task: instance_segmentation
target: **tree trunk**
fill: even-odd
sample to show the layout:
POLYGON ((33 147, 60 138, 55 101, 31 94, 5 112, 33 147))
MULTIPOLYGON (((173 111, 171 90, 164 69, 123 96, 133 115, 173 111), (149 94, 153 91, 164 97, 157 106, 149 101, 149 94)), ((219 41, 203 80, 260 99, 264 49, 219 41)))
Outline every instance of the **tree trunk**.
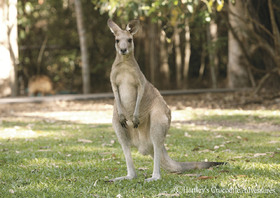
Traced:
POLYGON ((82 63, 82 70, 83 88, 83 93, 86 94, 90 93, 90 71, 88 53, 87 43, 86 34, 86 30, 83 23, 83 14, 81 2, 80 0, 75 0, 75 9, 76 13, 77 25, 79 37, 81 51, 82 63))
POLYGON ((246 43, 247 38, 246 31, 246 27, 248 24, 244 21, 244 17, 246 17, 246 9, 243 1, 239 0, 236 0, 234 6, 230 0, 229 3, 229 13, 228 11, 229 22, 232 28, 232 30, 228 32, 228 71, 227 69, 228 84, 229 88, 248 87, 250 84, 247 67, 245 61, 244 53, 242 51, 241 47, 238 42, 238 41, 233 34, 237 35, 241 42, 246 43), (234 31, 234 34, 231 32, 234 31))
POLYGON ((185 55, 184 59, 184 63, 183 80, 183 88, 187 88, 188 86, 188 79, 189 67, 191 52, 190 34, 190 31, 188 19, 186 19, 185 22, 185 51, 184 55, 185 55))
POLYGON ((152 22, 149 23, 150 27, 148 31, 149 41, 149 57, 150 75, 150 80, 152 84, 155 84, 156 80, 155 72, 157 61, 156 44, 156 24, 152 22))
POLYGON ((182 55, 180 47, 180 29, 175 24, 174 33, 174 39, 175 55, 176 72, 176 84, 177 88, 181 88, 181 84, 182 68, 182 55))
POLYGON ((217 69, 218 59, 215 45, 214 45, 217 40, 217 24, 212 20, 207 26, 207 35, 208 51, 210 66, 210 71, 212 83, 212 88, 217 88, 217 76, 216 71, 217 69))
POLYGON ((271 25, 272 29, 274 44, 275 52, 277 57, 279 57, 280 55, 280 37, 279 28, 278 28, 274 13, 273 7, 272 0, 268 0, 268 4, 270 16, 271 25))
POLYGON ((13 96, 17 96, 17 73, 18 55, 17 32, 17 0, 10 0, 6 1, 1 1, 0 6, 0 64, 1 65, 0 72, 0 97, 12 95, 13 96))
POLYGON ((203 47, 202 49, 200 61, 201 62, 199 71, 199 75, 198 80, 200 80, 200 82, 203 78, 203 76, 205 72, 205 55, 206 57, 205 53, 206 55, 205 51, 206 51, 203 47))
POLYGON ((280 71, 280 36, 279 27, 277 23, 277 16, 274 12, 274 11, 277 7, 273 4, 272 0, 268 0, 267 2, 268 6, 268 10, 271 28, 271 33, 270 35, 273 42, 267 42, 265 38, 266 37, 258 37, 257 42, 257 46, 252 47, 253 51, 253 52, 257 52, 258 48, 261 48, 265 51, 262 51, 261 57, 263 57, 267 72, 266 73, 260 80, 256 89, 254 93, 257 94, 261 89, 261 88, 265 86, 270 88, 271 89, 279 89, 279 85, 280 81, 279 79, 280 71))
POLYGON ((169 74, 170 74, 168 62, 168 53, 166 43, 166 36, 164 31, 162 29, 160 37, 160 58, 161 62, 160 69, 161 76, 163 80, 160 81, 161 86, 162 84, 163 89, 169 89, 170 82, 170 78, 169 74))
POLYGON ((144 62, 144 69, 146 78, 151 82, 151 78, 150 65, 150 48, 149 35, 149 31, 150 25, 149 27, 148 22, 145 22, 147 23, 143 24, 143 30, 145 35, 144 36, 143 43, 144 41, 144 57, 145 55, 144 62))

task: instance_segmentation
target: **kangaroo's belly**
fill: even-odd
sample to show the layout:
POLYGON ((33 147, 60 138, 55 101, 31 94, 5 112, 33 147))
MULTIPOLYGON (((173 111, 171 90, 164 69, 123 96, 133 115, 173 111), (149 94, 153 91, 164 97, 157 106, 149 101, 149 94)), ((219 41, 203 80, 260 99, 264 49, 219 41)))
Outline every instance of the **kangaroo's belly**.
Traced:
POLYGON ((137 128, 133 128, 133 126, 129 127, 128 128, 127 133, 128 131, 128 135, 131 145, 137 148, 139 152, 140 153, 144 155, 151 155, 153 152, 153 146, 152 142, 150 138, 150 131, 149 126, 147 122, 147 118, 146 120, 143 120, 144 124, 137 128))
POLYGON ((116 83, 118 87, 119 95, 121 104, 125 114, 126 114, 127 119, 131 119, 134 112, 136 102, 137 98, 137 82, 134 76, 131 73, 133 72, 124 72, 126 71, 122 72, 118 75, 116 79, 116 83))
POLYGON ((137 98, 137 92, 136 87, 131 86, 128 84, 123 84, 119 86, 120 101, 124 110, 130 115, 128 116, 132 116, 134 111, 137 98))

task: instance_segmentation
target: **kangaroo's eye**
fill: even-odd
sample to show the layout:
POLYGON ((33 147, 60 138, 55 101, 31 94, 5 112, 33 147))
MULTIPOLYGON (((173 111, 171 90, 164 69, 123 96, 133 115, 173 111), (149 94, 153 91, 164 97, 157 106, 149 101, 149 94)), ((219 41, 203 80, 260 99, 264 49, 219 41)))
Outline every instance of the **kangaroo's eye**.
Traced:
POLYGON ((128 42, 131 43, 132 41, 132 39, 128 39, 128 42))
POLYGON ((116 39, 116 43, 119 43, 120 40, 118 39, 116 39))

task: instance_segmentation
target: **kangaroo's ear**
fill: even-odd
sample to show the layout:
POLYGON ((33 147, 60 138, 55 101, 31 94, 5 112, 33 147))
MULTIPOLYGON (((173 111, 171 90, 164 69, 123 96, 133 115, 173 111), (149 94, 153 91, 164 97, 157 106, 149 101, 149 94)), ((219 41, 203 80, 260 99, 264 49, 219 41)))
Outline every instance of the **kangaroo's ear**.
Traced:
POLYGON ((117 35, 118 33, 121 29, 117 24, 110 19, 108 19, 107 24, 109 27, 111 31, 114 35, 117 35))
POLYGON ((140 26, 140 24, 139 20, 133 20, 131 21, 127 24, 126 29, 129 33, 130 31, 130 34, 134 35, 138 30, 140 26))

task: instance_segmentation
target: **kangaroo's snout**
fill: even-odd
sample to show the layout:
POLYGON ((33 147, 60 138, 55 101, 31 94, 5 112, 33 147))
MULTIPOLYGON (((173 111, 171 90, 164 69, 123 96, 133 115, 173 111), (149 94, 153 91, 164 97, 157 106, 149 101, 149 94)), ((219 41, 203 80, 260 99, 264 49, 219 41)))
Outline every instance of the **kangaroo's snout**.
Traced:
POLYGON ((125 47, 124 49, 120 49, 121 53, 121 54, 125 55, 127 53, 127 49, 125 47))
POLYGON ((125 55, 129 53, 129 52, 133 50, 133 46, 131 46, 131 44, 127 41, 127 37, 126 37, 119 39, 119 43, 117 43, 116 49, 118 50, 121 55, 125 55))

